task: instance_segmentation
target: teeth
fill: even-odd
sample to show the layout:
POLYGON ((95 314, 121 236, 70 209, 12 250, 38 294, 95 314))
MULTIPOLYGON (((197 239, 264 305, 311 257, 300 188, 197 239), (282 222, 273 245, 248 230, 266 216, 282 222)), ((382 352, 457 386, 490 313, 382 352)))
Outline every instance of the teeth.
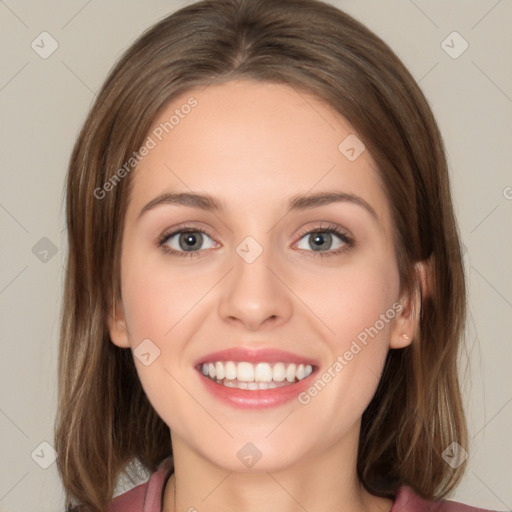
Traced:
POLYGON ((258 363, 256 366, 254 376, 254 380, 260 382, 270 382, 273 377, 273 371, 269 363, 258 363))
POLYGON ((282 363, 277 363, 273 365, 272 374, 272 380, 279 382, 285 381, 286 377, 286 369, 284 364, 282 363))
POLYGON ((220 362, 217 362, 215 365, 215 370, 216 378, 220 380, 221 380, 226 376, 225 373, 224 365, 220 362))
POLYGON ((279 362, 273 364, 264 362, 254 364, 247 362, 240 362, 236 363, 232 361, 223 362, 219 361, 216 362, 204 363, 202 366, 202 374, 211 379, 228 387, 236 387, 242 389, 256 390, 257 389, 269 389, 282 386, 299 381, 310 375, 313 370, 312 365, 296 364, 292 363, 288 364, 279 362))
POLYGON ((240 362, 237 366, 237 380, 244 382, 253 382, 255 379, 255 373, 253 365, 247 362, 240 362))
POLYGON ((229 380, 225 379, 221 380, 215 379, 215 383, 221 384, 227 387, 234 388, 253 390, 261 389, 259 390, 272 389, 277 387, 281 387, 288 384, 277 383, 273 381, 269 382, 243 382, 236 380, 229 380))
POLYGON ((224 366, 226 379, 231 380, 235 380, 237 377, 237 368, 235 364, 236 363, 229 361, 231 362, 227 362, 224 366))
POLYGON ((291 364, 287 367, 286 372, 286 379, 289 381, 287 382, 292 382, 295 380, 296 372, 296 366, 295 364, 291 364))

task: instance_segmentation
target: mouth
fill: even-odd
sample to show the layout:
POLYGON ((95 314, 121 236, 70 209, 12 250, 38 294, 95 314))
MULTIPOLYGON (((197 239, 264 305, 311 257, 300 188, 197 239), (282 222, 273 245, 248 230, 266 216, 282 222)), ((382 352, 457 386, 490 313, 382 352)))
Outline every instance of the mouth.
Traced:
POLYGON ((260 409, 277 407, 296 400, 298 395, 310 384, 312 377, 318 370, 319 364, 316 360, 287 351, 268 347, 248 348, 239 346, 211 353, 193 362, 200 381, 208 393, 217 400, 221 401, 231 407, 242 409, 260 409))
POLYGON ((242 361, 238 362, 232 361, 210 361, 197 365, 197 370, 201 372, 203 376, 219 385, 229 388, 234 388, 253 391, 260 390, 266 390, 294 385, 312 374, 315 368, 314 365, 300 363, 300 364, 284 362, 256 362, 242 361))

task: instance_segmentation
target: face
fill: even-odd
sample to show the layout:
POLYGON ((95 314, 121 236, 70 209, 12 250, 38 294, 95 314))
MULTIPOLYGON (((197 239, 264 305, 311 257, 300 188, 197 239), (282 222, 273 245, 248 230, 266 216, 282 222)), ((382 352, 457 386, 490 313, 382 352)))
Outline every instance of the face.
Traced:
POLYGON ((399 296, 399 279, 390 208, 370 153, 362 147, 350 125, 328 105, 287 85, 241 81, 191 90, 172 101, 154 122, 147 147, 152 147, 134 172, 121 253, 121 302, 109 326, 114 344, 132 349, 140 380, 155 410, 171 429, 173 440, 197 456, 229 470, 243 471, 246 456, 261 454, 257 469, 275 471, 327 453, 352 449, 357 441, 361 415, 375 392, 388 350, 409 343, 401 334, 405 332, 412 338, 413 322, 407 297, 399 296))

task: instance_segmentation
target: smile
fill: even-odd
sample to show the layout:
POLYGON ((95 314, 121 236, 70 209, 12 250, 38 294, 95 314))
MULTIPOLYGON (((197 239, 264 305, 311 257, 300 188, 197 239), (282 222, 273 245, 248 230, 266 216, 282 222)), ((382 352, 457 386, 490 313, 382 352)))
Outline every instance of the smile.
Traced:
POLYGON ((215 362, 203 363, 201 367, 202 374, 213 381, 226 387, 251 390, 260 390, 271 389, 290 385, 300 381, 311 374, 313 370, 313 366, 308 364, 301 364, 278 362, 273 363, 263 362, 258 363, 225 361, 217 361, 215 362))

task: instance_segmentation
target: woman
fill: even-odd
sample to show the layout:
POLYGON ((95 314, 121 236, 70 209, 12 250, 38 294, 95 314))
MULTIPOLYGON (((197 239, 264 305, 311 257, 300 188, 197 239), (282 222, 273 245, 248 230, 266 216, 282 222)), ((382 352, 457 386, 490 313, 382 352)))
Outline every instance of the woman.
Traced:
POLYGON ((456 510, 464 505, 437 501, 457 486, 465 467, 467 435, 455 362, 465 317, 464 275, 442 141, 428 104, 409 72, 386 45, 359 23, 332 6, 311 0, 214 0, 195 3, 162 20, 134 43, 109 75, 78 139, 70 163, 67 186, 69 255, 61 338, 59 414, 56 433, 59 468, 70 504, 83 511, 268 510, 420 510, 436 507, 456 510), (153 474, 148 482, 112 499, 119 472, 135 458, 153 474))

